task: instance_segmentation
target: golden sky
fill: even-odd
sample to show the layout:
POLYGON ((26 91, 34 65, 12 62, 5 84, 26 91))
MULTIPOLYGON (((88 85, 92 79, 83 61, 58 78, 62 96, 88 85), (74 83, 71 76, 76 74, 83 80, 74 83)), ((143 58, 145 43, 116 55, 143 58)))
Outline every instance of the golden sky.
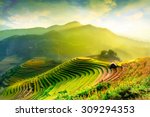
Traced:
POLYGON ((146 41, 150 41, 150 5, 150 0, 1 0, 0 3, 0 30, 9 29, 23 28, 42 27, 48 27, 52 25, 59 24, 64 24, 68 22, 74 21, 78 21, 82 24, 90 24, 94 25, 98 27, 104 27, 109 29, 117 34, 136 39, 146 41))

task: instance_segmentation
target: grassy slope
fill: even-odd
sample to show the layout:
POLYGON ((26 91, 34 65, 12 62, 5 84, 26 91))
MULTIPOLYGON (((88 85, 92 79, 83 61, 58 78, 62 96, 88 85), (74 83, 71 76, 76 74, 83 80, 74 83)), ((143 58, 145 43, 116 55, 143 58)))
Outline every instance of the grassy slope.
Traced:
POLYGON ((103 62, 88 58, 75 58, 60 65, 46 72, 32 78, 27 79, 16 83, 12 85, 5 89, 3 93, 0 97, 2 99, 131 99, 140 98, 146 99, 148 94, 149 87, 149 81, 148 77, 150 73, 149 64, 150 66, 150 58, 146 58, 134 60, 130 62, 124 63, 117 63, 122 65, 116 69, 110 69, 109 66, 110 63, 103 62), (141 96, 141 89, 143 93, 141 96), (123 96, 125 97, 120 97, 120 95, 123 96))

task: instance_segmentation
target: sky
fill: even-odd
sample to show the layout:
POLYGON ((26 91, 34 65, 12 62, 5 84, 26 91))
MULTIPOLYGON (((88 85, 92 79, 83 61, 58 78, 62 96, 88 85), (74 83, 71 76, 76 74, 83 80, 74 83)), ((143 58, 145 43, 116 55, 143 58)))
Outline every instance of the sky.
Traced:
POLYGON ((146 41, 150 41, 150 0, 0 0, 0 30, 21 28, 44 27, 48 27, 56 24, 60 25, 73 21, 78 21, 82 24, 91 24, 98 27, 102 27, 107 28, 113 32, 120 35, 139 40, 146 41))

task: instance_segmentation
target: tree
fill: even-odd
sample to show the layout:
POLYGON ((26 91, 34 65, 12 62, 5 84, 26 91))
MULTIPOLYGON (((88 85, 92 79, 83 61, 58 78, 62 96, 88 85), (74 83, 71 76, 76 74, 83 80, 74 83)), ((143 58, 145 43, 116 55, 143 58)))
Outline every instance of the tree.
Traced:
POLYGON ((101 60, 108 61, 120 61, 120 59, 117 55, 117 53, 110 49, 111 50, 106 51, 108 50, 105 50, 101 51, 101 52, 98 58, 101 60))

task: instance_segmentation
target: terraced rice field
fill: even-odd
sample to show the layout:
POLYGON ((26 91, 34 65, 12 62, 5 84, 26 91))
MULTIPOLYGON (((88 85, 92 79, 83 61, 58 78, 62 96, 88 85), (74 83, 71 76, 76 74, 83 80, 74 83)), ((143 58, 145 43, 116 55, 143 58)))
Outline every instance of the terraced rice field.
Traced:
POLYGON ((36 76, 46 71, 51 69, 59 64, 61 64, 56 62, 55 62, 48 59, 42 58, 35 58, 30 60, 29 60, 19 66, 17 66, 9 70, 1 76, 0 80, 0 84, 4 85, 5 86, 9 86, 14 84, 15 83, 29 78, 29 79, 34 76, 36 76))
POLYGON ((104 62, 89 58, 75 58, 73 59, 68 61, 60 65, 59 65, 52 69, 30 78, 24 79, 11 84, 10 86, 6 87, 0 96, 0 99, 57 99, 58 96, 64 93, 67 93, 67 95, 75 95, 79 94, 82 90, 85 90, 104 82, 111 83, 119 82, 119 83, 127 80, 129 81, 133 79, 137 78, 138 80, 143 79, 149 76, 150 74, 150 58, 138 59, 128 62, 116 63, 119 64, 116 68, 112 68, 110 67, 111 63, 107 62, 104 62))

